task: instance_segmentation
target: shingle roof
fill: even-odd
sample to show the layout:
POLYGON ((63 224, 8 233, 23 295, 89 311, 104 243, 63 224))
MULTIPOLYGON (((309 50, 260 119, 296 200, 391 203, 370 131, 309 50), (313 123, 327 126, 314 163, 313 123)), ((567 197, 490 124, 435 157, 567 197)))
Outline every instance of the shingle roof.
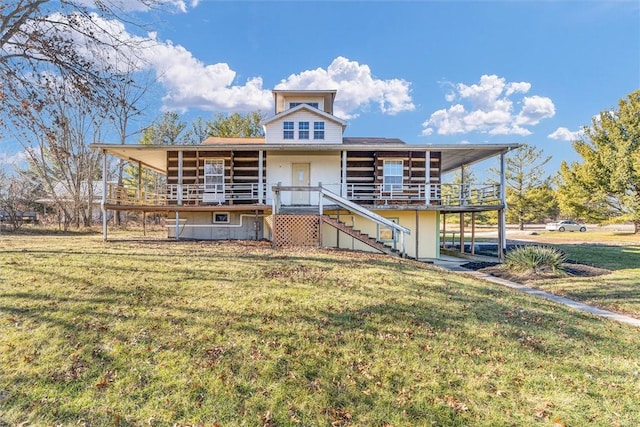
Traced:
POLYGON ((360 144, 362 145, 367 144, 371 145, 390 144, 401 144, 403 145, 407 143, 397 138, 392 138, 370 137, 343 137, 343 144, 360 144))

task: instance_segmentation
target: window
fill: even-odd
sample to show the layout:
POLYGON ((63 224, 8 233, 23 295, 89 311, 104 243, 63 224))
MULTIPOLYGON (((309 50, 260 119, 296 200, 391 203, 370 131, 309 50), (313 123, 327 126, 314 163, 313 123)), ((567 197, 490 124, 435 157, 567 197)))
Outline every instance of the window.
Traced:
POLYGON ((302 104, 306 104, 317 109, 319 108, 319 103, 317 102, 308 102, 304 103, 300 102, 290 102, 289 104, 289 108, 292 108, 302 104))
POLYGON ((283 135, 283 139, 294 139, 294 122, 290 121, 286 121, 284 122, 283 123, 283 128, 284 132, 283 135))
POLYGON ((214 213, 213 216, 213 223, 229 223, 229 213, 225 213, 227 212, 223 213, 214 213))
POLYGON ((205 161, 204 178, 205 188, 205 192, 224 193, 224 159, 209 159, 205 161))
POLYGON ((299 132, 299 136, 298 134, 299 139, 309 139, 309 122, 299 122, 298 124, 299 132))
POLYGON ((383 173, 383 185, 384 191, 401 191, 403 184, 403 160, 384 160, 383 173))
POLYGON ((319 140, 323 140, 325 136, 324 131, 324 122, 314 122, 314 139, 319 140))
MULTIPOLYGON (((382 242, 393 242, 394 238, 394 234, 395 232, 394 230, 383 225, 378 225, 378 240, 382 242)), ((399 223, 399 219, 397 218, 386 218, 397 224, 399 223)))

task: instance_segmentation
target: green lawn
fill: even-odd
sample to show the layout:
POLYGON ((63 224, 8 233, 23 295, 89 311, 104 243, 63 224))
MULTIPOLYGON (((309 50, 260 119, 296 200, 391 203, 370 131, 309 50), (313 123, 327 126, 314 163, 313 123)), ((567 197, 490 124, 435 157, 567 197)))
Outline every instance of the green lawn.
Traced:
POLYGON ((568 426, 628 426, 640 424, 640 409, 637 398, 640 388, 640 331, 636 328, 597 318, 498 286, 435 270, 425 264, 345 251, 275 250, 265 244, 113 241, 104 244, 97 235, 39 237, 1 235, 0 240, 0 425, 146 425, 349 426, 445 425, 450 426, 553 426, 557 419, 568 426))
POLYGON ((565 251, 570 259, 585 264, 611 270, 610 274, 593 277, 572 277, 536 282, 535 286, 550 292, 604 308, 634 316, 640 318, 640 236, 627 232, 597 231, 591 231, 584 233, 575 233, 543 232, 538 235, 529 235, 523 236, 528 240, 551 245, 565 251))

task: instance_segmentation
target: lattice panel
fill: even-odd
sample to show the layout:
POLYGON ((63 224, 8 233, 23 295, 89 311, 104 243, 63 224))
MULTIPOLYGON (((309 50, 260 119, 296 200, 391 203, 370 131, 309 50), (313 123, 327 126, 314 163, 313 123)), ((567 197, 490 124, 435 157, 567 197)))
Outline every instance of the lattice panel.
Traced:
POLYGON ((319 246, 320 219, 318 215, 275 215, 273 242, 276 247, 286 246, 319 246))

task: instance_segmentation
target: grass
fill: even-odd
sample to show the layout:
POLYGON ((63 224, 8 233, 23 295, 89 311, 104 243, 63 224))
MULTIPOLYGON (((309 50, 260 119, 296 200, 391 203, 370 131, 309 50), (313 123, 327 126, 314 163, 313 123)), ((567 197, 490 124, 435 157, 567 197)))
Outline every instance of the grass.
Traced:
POLYGON ((114 241, 104 244, 98 236, 1 236, 0 241, 0 425, 146 425, 347 426, 445 425, 450 426, 553 425, 556 420, 570 426, 593 425, 638 425, 640 412, 636 397, 640 386, 640 338, 637 329, 583 314, 494 285, 435 270, 424 264, 359 253, 313 250, 275 250, 264 244, 114 241))
POLYGON ((566 277, 536 282, 536 286, 544 290, 604 308, 640 318, 640 236, 628 232, 602 231, 589 231, 585 233, 542 232, 538 235, 525 235, 526 240, 551 245, 565 252, 570 260, 610 270, 611 274, 592 277, 566 277))
POLYGON ((582 277, 562 278, 552 281, 544 281, 536 286, 545 290, 594 305, 640 318, 640 246, 622 246, 594 245, 581 244, 577 245, 568 245, 564 244, 555 246, 567 253, 569 258, 585 264, 597 266, 611 270, 611 274, 592 277, 582 277))

